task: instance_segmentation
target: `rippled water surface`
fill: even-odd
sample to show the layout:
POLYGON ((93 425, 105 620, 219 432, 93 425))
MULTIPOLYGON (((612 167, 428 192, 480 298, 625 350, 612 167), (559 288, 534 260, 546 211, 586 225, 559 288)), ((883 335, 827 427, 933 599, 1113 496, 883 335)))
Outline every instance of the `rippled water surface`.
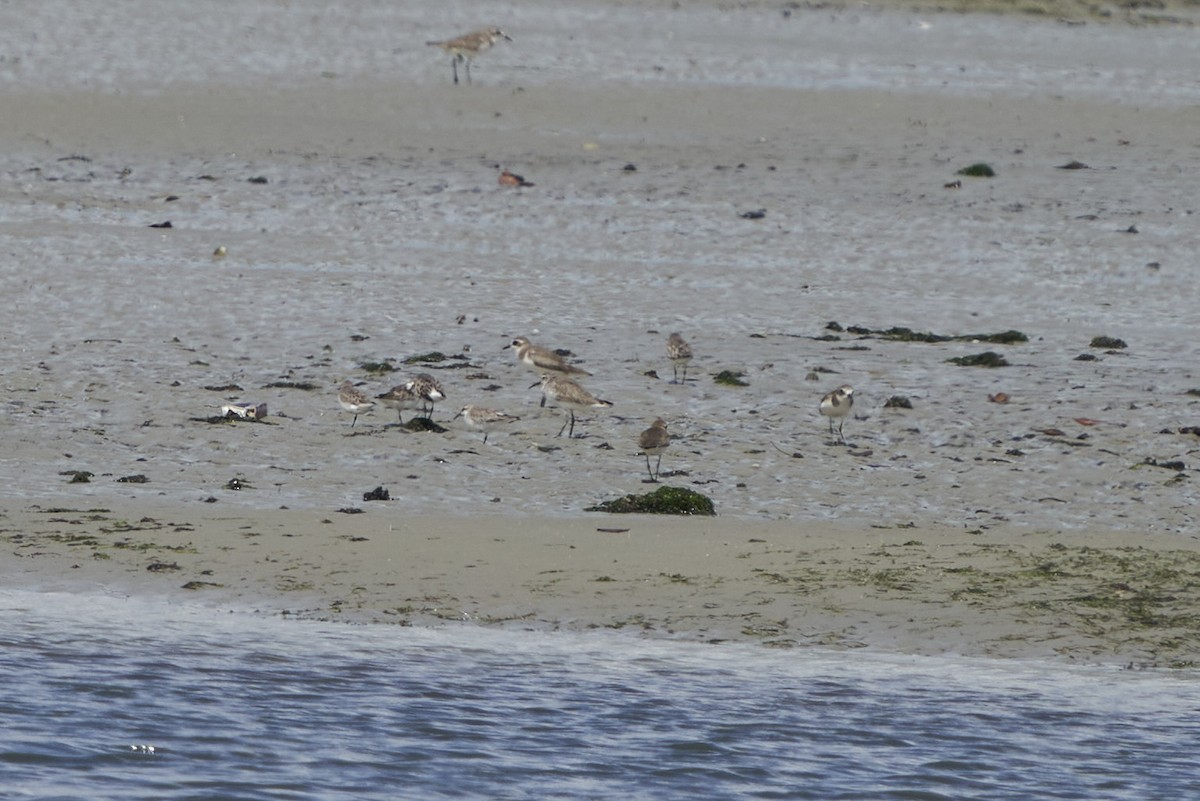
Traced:
POLYGON ((1200 686, 1192 674, 1141 673, 1020 663, 765 650, 739 646, 697 646, 611 635, 542 634, 304 623, 141 599, 6 592, 0 594, 0 766, 7 798, 171 799, 618 798, 974 799, 1001 798, 1137 799, 1194 797, 1200 790, 1193 757, 1200 737, 1200 686))
POLYGON ((0 596, 0 716, 0 758, 8 797, 116 799, 153 796, 157 799, 394 799, 398 797, 488 797, 492 799, 722 797, 793 799, 1139 799, 1193 796, 1200 787, 1194 768, 1200 688, 1194 676, 928 658, 870 657, 654 642, 622 637, 322 625, 113 597, 57 596, 6 592, 0 596))

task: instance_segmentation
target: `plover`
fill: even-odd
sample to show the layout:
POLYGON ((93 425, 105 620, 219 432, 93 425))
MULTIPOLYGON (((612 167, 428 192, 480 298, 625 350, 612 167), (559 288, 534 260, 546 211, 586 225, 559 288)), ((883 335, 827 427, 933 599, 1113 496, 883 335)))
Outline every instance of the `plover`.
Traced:
POLYGON ((355 387, 350 381, 346 379, 340 387, 338 397, 339 403, 343 409, 354 414, 352 423, 353 428, 360 413, 370 410, 374 405, 374 401, 370 400, 363 392, 355 387))
MULTIPOLYGON (((515 353, 518 361, 531 369, 543 374, 549 373, 590 376, 590 372, 565 362, 563 358, 553 351, 533 344, 527 339, 523 337, 518 337, 511 342, 510 346, 515 353)), ((541 406, 544 406, 544 397, 541 406)))
POLYGON ((437 401, 443 400, 447 397, 438 381, 428 374, 423 373, 417 375, 405 384, 405 388, 423 401, 423 409, 427 417, 431 417, 434 406, 437 401))
POLYGON ((496 410, 470 405, 466 405, 455 415, 455 419, 461 415, 469 427, 484 430, 484 442, 486 444, 490 430, 500 425, 517 421, 521 418, 496 410))
POLYGON ((570 427, 568 434, 569 438, 573 437, 573 429, 575 422, 574 409, 607 408, 613 406, 611 402, 596 397, 574 381, 566 377, 547 373, 543 375, 540 383, 543 394, 543 406, 546 397, 568 408, 569 420, 565 422, 556 436, 559 436, 570 427))
POLYGON ((821 401, 819 407, 820 414, 829 418, 830 434, 833 435, 833 418, 839 418, 838 433, 839 438, 843 443, 845 442, 842 430, 844 419, 850 412, 853 405, 853 388, 848 385, 843 385, 824 396, 821 401))
POLYGON ((442 41, 429 41, 425 43, 429 46, 436 46, 451 54, 452 58, 453 79, 455 84, 459 83, 457 68, 458 63, 464 63, 467 83, 471 83, 470 68, 471 61, 481 53, 491 48, 495 42, 501 40, 512 41, 511 37, 496 27, 493 27, 463 35, 453 39, 442 41))
POLYGON ((415 411, 425 405, 423 399, 405 385, 396 385, 386 392, 377 396, 378 400, 384 405, 397 411, 399 416, 399 422, 403 424, 402 414, 404 410, 415 411))
POLYGON ((658 418, 645 430, 639 435, 639 445, 646 457, 647 468, 651 483, 656 483, 660 472, 662 452, 667 448, 670 442, 670 436, 667 430, 667 424, 662 418, 658 418), (650 470, 650 455, 657 455, 658 459, 654 471, 650 470))
POLYGON ((503 170, 498 178, 498 182, 501 186, 512 187, 532 187, 536 185, 533 182, 527 181, 523 176, 513 173, 508 170, 503 170))
POLYGON ((669 335, 666 345, 667 354, 673 365, 675 376, 673 383, 680 383, 678 376, 679 366, 683 366, 683 379, 682 383, 686 383, 686 377, 688 364, 693 358, 692 349, 679 333, 675 332, 669 335))

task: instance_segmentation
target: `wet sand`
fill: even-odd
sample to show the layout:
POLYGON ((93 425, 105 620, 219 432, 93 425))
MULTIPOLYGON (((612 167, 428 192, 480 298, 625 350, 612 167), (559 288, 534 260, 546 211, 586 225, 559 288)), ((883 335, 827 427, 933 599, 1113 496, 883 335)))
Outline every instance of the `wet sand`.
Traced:
MULTIPOLYGON (((784 37, 728 53, 704 37, 716 11, 655 9, 691 47, 658 49, 658 65, 548 47, 558 18, 590 4, 526 10, 527 50, 498 51, 468 87, 449 87, 447 65, 416 50, 395 59, 418 70, 402 81, 350 59, 334 74, 262 80, 251 77, 115 92, 100 69, 94 86, 39 86, 26 60, 0 62, 16 76, 4 99, 0 287, 11 306, 2 336, 4 580, 57 589, 163 593, 186 600, 356 621, 626 629, 658 636, 1164 665, 1197 661, 1195 453, 1197 416, 1194 185, 1198 116, 1187 85, 1161 78, 1149 50, 1076 69, 1070 51, 1092 42, 1074 26, 1019 28, 1066 48, 1034 66, 965 61, 966 87, 943 87, 941 72, 885 64, 866 70, 866 87, 778 85, 796 43, 784 37), (533 379, 503 348, 516 335, 574 351, 614 411, 582 417, 583 439, 556 438, 561 412, 539 409, 533 379), (675 442, 663 457, 664 481, 711 495, 718 518, 673 520, 586 514, 585 506, 647 488, 635 437, 657 415, 668 419, 675 442), (419 369, 437 373, 451 397, 435 415, 447 434, 406 434, 385 409, 351 420, 336 407, 336 386, 347 377, 378 393, 419 369), (964 335, 1020 329, 1024 343, 908 342, 846 329, 854 325, 964 335), (523 419, 487 442, 447 420, 465 402, 499 407, 523 419), (857 388, 845 446, 830 438, 815 405, 822 393, 847 380, 857 388), (672 385, 662 342, 680 329, 698 351, 691 385, 672 385), (232 400, 268 403, 266 424, 203 422, 232 400), (996 349, 1011 365, 994 371, 948 364, 947 359, 996 349), (983 159, 997 167, 996 180, 959 178, 957 169, 983 159), (528 176, 537 186, 513 191, 496 185, 501 166, 528 176), (749 387, 729 389, 712 380, 721 369, 744 372, 749 387), (401 359, 436 350, 451 360, 403 366, 401 359), (1126 339, 1129 348, 1090 347, 1097 334, 1126 339), (1062 62, 1065 87, 1037 77, 1062 62), (1127 97, 1104 94, 1114 80, 1134 86, 1127 97), (897 394, 912 400, 912 410, 884 407, 897 394), (379 485, 393 501, 362 502, 379 485), (612 80, 587 67, 630 70, 612 80), (705 80, 724 69, 742 84, 705 80), (897 89, 870 84, 896 72, 897 89)), ((921 29, 914 18, 797 13, 801 28, 890 48, 921 29)), ((950 15, 931 23, 954 60, 994 45, 993 29, 950 15)), ((762 12, 718 16, 725 33, 757 41, 776 24, 762 12)), ((614 26, 607 43, 654 51, 653 32, 614 26)), ((1096 33, 1138 46, 1140 30, 1096 33)))
POLYGON ((542 630, 622 630, 638 635, 708 642, 753 641, 774 647, 868 648, 906 653, 1057 659, 1141 666, 1192 667, 1200 656, 1195 633, 1200 605, 1200 542, 1168 535, 1146 537, 1133 547, 1124 533, 1090 532, 1086 546, 1048 532, 965 531, 933 526, 896 527, 595 515, 566 519, 397 515, 382 501, 359 514, 206 510, 145 502, 104 509, 4 509, 5 583, 51 590, 162 595, 171 599, 306 618, 405 625, 480 625, 542 630))

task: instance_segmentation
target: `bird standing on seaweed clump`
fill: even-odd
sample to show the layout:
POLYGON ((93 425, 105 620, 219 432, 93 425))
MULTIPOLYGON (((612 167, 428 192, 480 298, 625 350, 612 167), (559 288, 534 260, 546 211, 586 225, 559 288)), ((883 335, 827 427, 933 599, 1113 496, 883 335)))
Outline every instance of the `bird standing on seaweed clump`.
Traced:
POLYGON ((424 400, 405 385, 396 385, 386 392, 377 396, 377 400, 384 405, 397 411, 399 416, 399 423, 403 425, 403 410, 410 410, 414 411, 424 406, 424 400))
POLYGON ((453 82, 457 85, 459 81, 457 70, 457 66, 460 62, 465 65, 466 77, 466 82, 471 84, 470 65, 472 60, 483 52, 491 48, 495 42, 501 40, 512 41, 511 37, 498 28, 493 27, 463 35, 453 39, 441 41, 429 41, 425 43, 429 46, 437 46, 452 55, 453 82))
POLYGON ((844 424, 844 418, 849 415, 853 404, 853 388, 848 385, 842 385, 823 397, 818 408, 821 415, 829 418, 830 435, 833 435, 833 418, 839 418, 838 435, 841 442, 846 443, 841 429, 844 424))
POLYGON ((660 472, 662 452, 667 448, 670 442, 670 436, 667 430, 667 423, 662 418, 658 418, 639 435, 639 445, 646 457, 646 462, 650 483, 656 483, 660 472), (657 464, 653 471, 650 468, 650 455, 658 455, 657 464))
POLYGON ((432 419, 432 411, 437 401, 443 400, 447 397, 440 384, 434 377, 426 373, 421 373, 406 383, 405 388, 423 402, 423 410, 428 418, 432 419))

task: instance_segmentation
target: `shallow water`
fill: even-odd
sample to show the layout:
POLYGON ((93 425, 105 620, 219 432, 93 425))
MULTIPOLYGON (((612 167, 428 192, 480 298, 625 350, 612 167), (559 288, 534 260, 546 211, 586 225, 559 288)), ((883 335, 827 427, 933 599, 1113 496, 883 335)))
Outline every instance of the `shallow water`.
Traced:
POLYGON ((751 90, 883 90, 913 107, 879 120, 883 130, 832 131, 806 124, 806 94, 773 95, 796 117, 760 141, 770 113, 642 141, 638 128, 594 132, 602 151, 541 156, 495 121, 498 144, 479 154, 469 130, 437 152, 403 146, 371 156, 282 150, 260 158, 68 153, 34 140, 0 157, 0 291, 10 304, 2 336, 7 350, 0 482, 20 498, 60 500, 67 470, 93 471, 96 480, 65 490, 82 503, 141 493, 269 507, 343 508, 381 484, 411 512, 572 514, 598 501, 644 488, 636 435, 655 416, 668 418, 675 443, 662 462, 669 479, 712 495, 722 515, 911 522, 1195 530, 1195 491, 1173 471, 1144 464, 1192 460, 1196 438, 1173 433, 1195 423, 1198 360, 1194 143, 1136 129, 1055 136, 1055 119, 991 132, 935 114, 919 98, 987 94, 1060 100, 1064 130, 1084 102, 1176 110, 1200 101, 1200 41, 1188 30, 1056 26, 998 17, 799 13, 784 21, 777 10, 639 9, 585 3, 501 6, 364 3, 347 8, 320 3, 159 4, 119 3, 102 14, 51 1, 10 22, 15 50, 0 62, 0 82, 15 92, 95 89, 148 95, 199 86, 247 89, 363 82, 394 74, 423 85, 445 85, 444 63, 420 43, 491 15, 521 36, 479 65, 479 93, 590 88, 619 111, 625 86, 683 92, 733 86, 751 90), (348 376, 381 393, 404 374, 368 378, 358 364, 432 351, 469 354, 471 369, 439 372, 450 396, 439 421, 465 402, 493 405, 525 418, 507 435, 404 436, 381 409, 350 430, 333 391, 348 376), (517 367, 503 346, 516 335, 575 351, 596 376, 587 386, 616 407, 581 424, 586 440, 555 439, 562 416, 539 410, 532 376, 517 367), (945 359, 994 347, 820 339, 828 322, 962 334, 1021 329, 1032 341, 1003 350, 1014 367, 990 371, 951 367, 945 359), (845 381, 858 389, 847 449, 831 441, 815 407, 820 394, 845 381), (195 423, 232 399, 269 403, 272 426, 218 427, 195 423), (669 385, 662 341, 680 329, 698 352, 690 386, 669 385), (518 195, 495 190, 494 163, 530 164, 541 187, 518 195), (955 167, 986 157, 1001 171, 997 181, 944 191, 955 167), (717 369, 745 370, 750 388, 738 392, 711 383, 717 369), (1122 337, 1131 348, 1110 355, 1087 346, 1096 334, 1122 337), (312 382, 316 393, 265 388, 279 379, 312 382), (912 398, 911 413, 882 408, 893 394, 912 398), (1089 171, 1053 170, 1074 156, 1093 163, 1089 171), (236 476, 256 488, 239 494, 221 489, 236 476), (139 488, 115 479, 141 473, 151 482, 139 488), (997 391, 1015 398, 1007 407, 986 402, 997 391), (762 223, 737 214, 766 207, 762 223), (170 233, 145 226, 173 218, 170 233), (242 391, 204 390, 234 382, 242 391))
POLYGON ((652 642, 610 634, 555 634, 320 624, 143 599, 0 592, 0 666, 7 678, 0 688, 0 761, 7 797, 121 799, 152 796, 159 799, 446 798, 778 798, 979 799, 1020 797, 1098 799, 1187 798, 1200 790, 1194 767, 1200 687, 1191 673, 1167 674, 946 658, 914 658, 652 642))

